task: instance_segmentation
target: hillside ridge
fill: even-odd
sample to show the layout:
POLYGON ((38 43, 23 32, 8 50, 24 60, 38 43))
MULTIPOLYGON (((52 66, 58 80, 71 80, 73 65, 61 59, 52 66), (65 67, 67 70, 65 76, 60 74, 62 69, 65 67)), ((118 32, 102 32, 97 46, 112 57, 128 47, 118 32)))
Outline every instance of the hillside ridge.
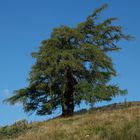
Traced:
POLYGON ((140 104, 139 100, 134 102, 127 102, 110 104, 105 106, 93 108, 89 110, 84 109, 75 113, 76 114, 72 117, 66 118, 58 117, 47 121, 39 122, 28 123, 26 120, 22 120, 17 122, 10 126, 8 126, 0 127, 0 140, 55 140, 140 140, 140 104))

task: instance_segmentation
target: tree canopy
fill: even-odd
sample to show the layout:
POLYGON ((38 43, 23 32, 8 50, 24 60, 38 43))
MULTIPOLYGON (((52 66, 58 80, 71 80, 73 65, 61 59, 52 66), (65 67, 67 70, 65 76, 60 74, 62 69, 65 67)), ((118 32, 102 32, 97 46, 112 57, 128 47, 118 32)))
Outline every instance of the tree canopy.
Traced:
POLYGON ((99 8, 94 11, 84 22, 82 22, 75 27, 61 26, 53 30, 49 39, 42 41, 41 45, 38 51, 31 54, 36 60, 35 64, 32 67, 28 78, 29 84, 27 87, 20 89, 15 91, 13 96, 7 99, 6 101, 12 104, 19 102, 23 104, 25 112, 35 112, 39 115, 45 115, 50 114, 54 111, 59 107, 63 108, 62 109, 62 116, 68 116, 73 115, 75 105, 80 105, 81 102, 84 101, 88 103, 94 103, 102 101, 110 101, 114 97, 118 95, 123 95, 127 93, 127 91, 122 89, 116 84, 110 84, 110 80, 117 75, 116 71, 113 65, 112 59, 109 54, 111 52, 115 52, 120 50, 122 46, 118 46, 118 42, 123 39, 129 41, 132 37, 124 34, 121 26, 117 26, 112 23, 118 19, 116 18, 109 18, 101 22, 98 21, 98 17, 103 10, 107 8, 107 4, 104 4, 99 8))

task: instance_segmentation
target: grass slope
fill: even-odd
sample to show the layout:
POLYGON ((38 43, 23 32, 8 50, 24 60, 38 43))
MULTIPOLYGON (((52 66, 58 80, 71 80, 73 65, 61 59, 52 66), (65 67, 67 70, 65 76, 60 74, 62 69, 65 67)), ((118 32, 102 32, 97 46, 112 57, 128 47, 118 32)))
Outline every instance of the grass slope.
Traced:
POLYGON ((29 124, 25 121, 21 121, 14 124, 15 125, 0 128, 0 139, 3 140, 37 140, 140 140, 140 102, 129 102, 127 103, 115 104, 99 108, 92 109, 89 111, 84 111, 84 113, 76 113, 76 115, 72 117, 68 118, 58 118, 44 122, 41 122, 29 124))

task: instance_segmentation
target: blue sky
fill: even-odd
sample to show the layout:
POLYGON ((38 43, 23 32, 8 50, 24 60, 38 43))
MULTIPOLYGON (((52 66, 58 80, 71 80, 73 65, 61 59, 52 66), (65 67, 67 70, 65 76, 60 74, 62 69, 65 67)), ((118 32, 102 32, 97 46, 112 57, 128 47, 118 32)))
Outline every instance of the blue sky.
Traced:
MULTIPOLYGON (((119 43, 124 47, 122 51, 118 53, 114 53, 112 56, 119 76, 112 81, 118 83, 123 88, 129 89, 128 90, 127 100, 132 101, 136 101, 140 100, 140 78, 139 74, 140 70, 140 34, 139 36, 140 31, 139 27, 140 23, 140 8, 139 10, 140 1, 136 0, 70 0, 16 0, 0 0, 0 67, 0 126, 11 124, 16 121, 22 119, 26 119, 30 121, 39 120, 44 120, 48 118, 48 116, 38 117, 34 115, 30 116, 24 113, 20 105, 10 106, 2 103, 2 100, 12 95, 13 91, 17 89, 22 88, 28 85, 27 78, 31 67, 34 62, 30 55, 32 51, 36 51, 41 41, 49 37, 51 32, 53 28, 62 25, 66 25, 74 27, 76 25, 80 22, 85 20, 88 15, 91 14, 94 9, 105 3, 109 3, 109 8, 105 11, 101 17, 101 19, 106 17, 118 17, 119 19, 118 24, 123 26, 125 33, 135 36, 135 40, 131 42, 124 42, 119 43)), ((125 97, 118 97, 111 102, 118 102, 123 101, 125 97)))

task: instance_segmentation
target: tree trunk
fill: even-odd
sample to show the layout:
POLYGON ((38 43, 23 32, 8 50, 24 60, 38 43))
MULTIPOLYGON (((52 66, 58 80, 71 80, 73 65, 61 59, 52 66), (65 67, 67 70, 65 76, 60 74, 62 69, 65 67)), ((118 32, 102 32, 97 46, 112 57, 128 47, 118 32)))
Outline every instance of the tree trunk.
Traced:
POLYGON ((66 74, 66 80, 67 78, 66 83, 66 87, 67 87, 65 92, 63 96, 62 107, 62 117, 68 117, 73 115, 74 113, 74 97, 73 92, 74 92, 73 88, 74 90, 74 86, 75 82, 74 84, 74 79, 72 75, 72 71, 71 73, 70 69, 67 69, 66 74))
MULTIPOLYGON (((73 95, 71 95, 68 97, 69 96, 65 97, 64 101, 65 100, 62 106, 62 117, 66 117, 73 116, 74 112, 74 102, 73 95)), ((66 94, 68 94, 67 92, 66 94)))

